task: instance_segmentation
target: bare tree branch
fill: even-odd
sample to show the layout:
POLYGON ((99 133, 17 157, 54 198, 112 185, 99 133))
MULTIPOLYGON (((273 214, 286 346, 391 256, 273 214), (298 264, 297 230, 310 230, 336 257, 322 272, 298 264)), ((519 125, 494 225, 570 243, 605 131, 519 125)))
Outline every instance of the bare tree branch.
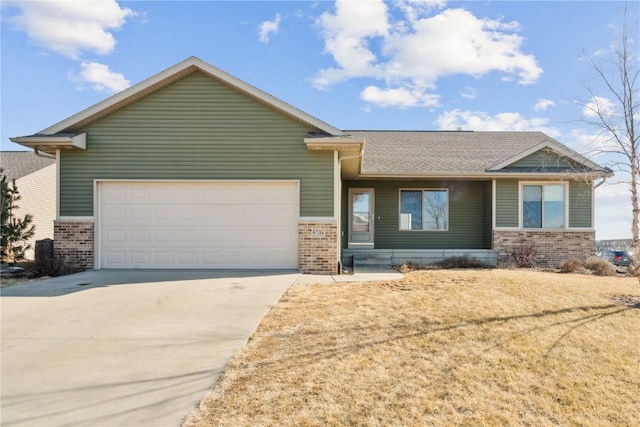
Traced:
POLYGON ((640 104, 639 80, 640 70, 637 59, 629 48, 630 42, 628 35, 629 23, 627 5, 625 5, 620 46, 614 47, 610 59, 599 62, 591 55, 586 55, 606 97, 599 96, 594 87, 585 86, 591 99, 587 102, 577 103, 583 107, 583 113, 592 120, 585 120, 585 122, 595 128, 601 136, 608 136, 613 145, 599 148, 600 152, 614 155, 615 159, 610 162, 610 167, 629 174, 629 184, 632 217, 631 232, 633 241, 632 245, 634 253, 633 268, 640 282, 640 249, 639 226, 640 205, 638 199, 638 179, 640 175, 639 138, 636 132, 636 122, 639 116, 640 104))

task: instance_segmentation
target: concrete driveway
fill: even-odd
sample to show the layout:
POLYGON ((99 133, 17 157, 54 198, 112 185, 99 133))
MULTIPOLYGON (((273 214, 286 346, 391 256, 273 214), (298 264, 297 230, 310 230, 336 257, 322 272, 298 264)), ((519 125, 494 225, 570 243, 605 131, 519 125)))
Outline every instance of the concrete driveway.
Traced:
POLYGON ((296 272, 253 271, 249 272, 214 271, 92 271, 3 289, 0 300, 1 318, 1 367, 0 422, 1 426, 177 426, 211 387, 227 362, 247 338, 271 306, 290 285, 301 276, 296 272))

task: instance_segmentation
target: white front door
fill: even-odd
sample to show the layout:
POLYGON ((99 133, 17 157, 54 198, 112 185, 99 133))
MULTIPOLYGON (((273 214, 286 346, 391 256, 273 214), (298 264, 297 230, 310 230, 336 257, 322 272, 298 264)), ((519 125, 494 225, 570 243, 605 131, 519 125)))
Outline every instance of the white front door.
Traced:
POLYGON ((348 247, 373 247, 374 241, 374 189, 349 188, 349 236, 348 247))

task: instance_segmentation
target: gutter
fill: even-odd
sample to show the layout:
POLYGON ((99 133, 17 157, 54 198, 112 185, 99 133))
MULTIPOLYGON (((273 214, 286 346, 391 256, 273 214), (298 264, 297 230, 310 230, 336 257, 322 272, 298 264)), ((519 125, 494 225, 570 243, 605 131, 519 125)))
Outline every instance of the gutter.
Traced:
POLYGON ((52 156, 46 153, 41 153, 38 149, 34 148, 34 154, 39 157, 47 159, 57 160, 55 156, 52 156))
MULTIPOLYGON (((554 180, 563 180, 567 178, 560 173, 513 172, 493 173, 479 174, 481 173, 460 173, 449 172, 445 173, 427 173, 409 174, 401 173, 395 174, 391 173, 377 174, 360 174, 357 179, 378 179, 382 178, 403 179, 474 179, 481 180, 507 178, 520 179, 543 178, 554 180)), ((585 172, 582 176, 597 178, 603 175, 597 172, 585 172)))

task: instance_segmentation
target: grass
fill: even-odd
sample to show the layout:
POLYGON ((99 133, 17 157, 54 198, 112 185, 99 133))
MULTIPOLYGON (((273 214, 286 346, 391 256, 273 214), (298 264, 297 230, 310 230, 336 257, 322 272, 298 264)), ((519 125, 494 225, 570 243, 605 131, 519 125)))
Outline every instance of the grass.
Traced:
POLYGON ((553 425, 616 426, 637 425, 640 402, 640 289, 635 278, 598 277, 519 270, 433 270, 408 273, 404 280, 354 284, 294 285, 268 314, 248 342, 231 361, 216 385, 185 422, 183 426, 254 426, 277 425, 315 426, 460 425, 549 426, 553 425))

